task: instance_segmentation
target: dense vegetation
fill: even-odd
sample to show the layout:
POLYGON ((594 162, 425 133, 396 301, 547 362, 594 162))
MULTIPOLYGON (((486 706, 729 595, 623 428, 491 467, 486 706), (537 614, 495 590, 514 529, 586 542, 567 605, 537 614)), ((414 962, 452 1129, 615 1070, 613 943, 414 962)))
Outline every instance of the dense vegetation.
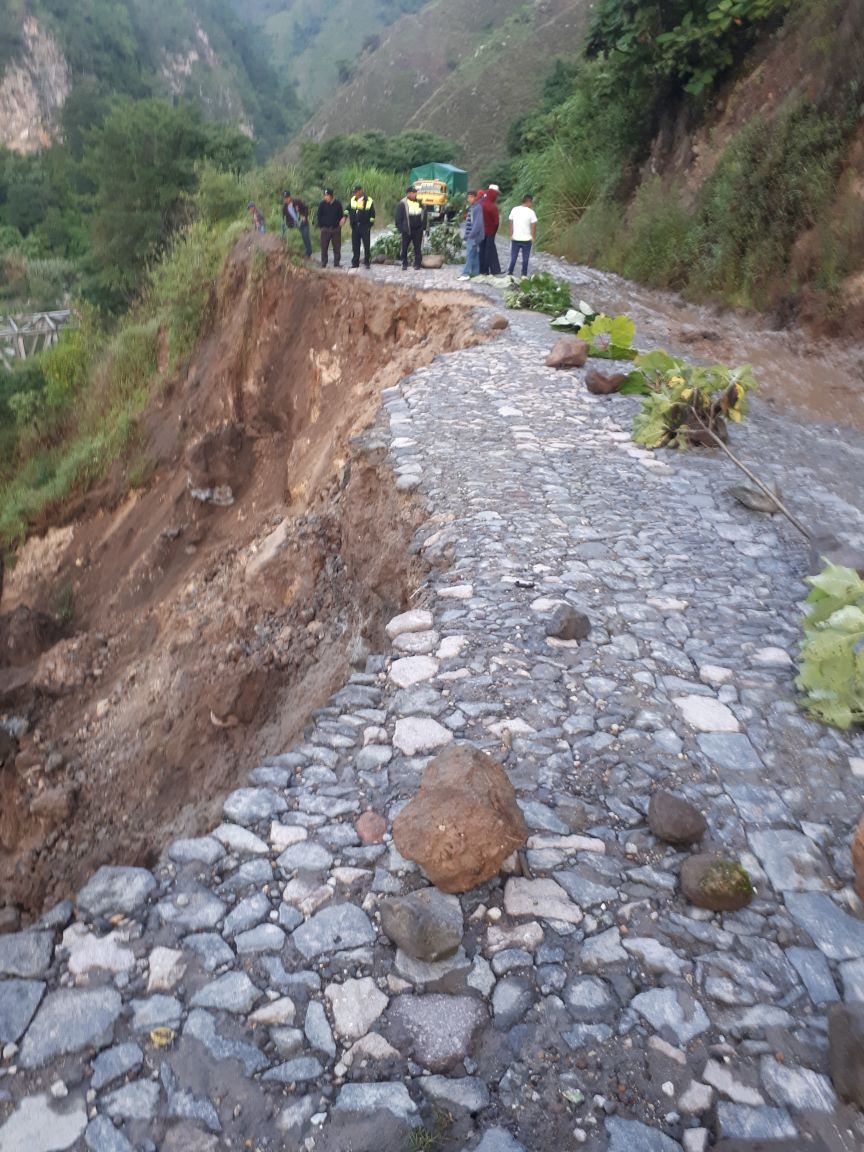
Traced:
POLYGON ((864 212, 855 196, 838 203, 837 180, 846 151, 858 126, 864 93, 864 11, 842 0, 602 0, 582 59, 557 65, 548 81, 544 105, 512 126, 509 182, 518 193, 531 190, 538 197, 542 242, 569 257, 600 265, 653 286, 677 288, 692 296, 766 308, 782 307, 797 295, 796 276, 823 294, 829 310, 844 277, 864 265, 864 212), (788 99, 773 116, 756 115, 730 141, 694 198, 660 176, 645 176, 649 156, 662 167, 664 143, 710 119, 719 94, 746 66, 749 51, 785 22, 825 71, 825 58, 832 60, 831 77, 811 98, 788 99), (807 268, 795 265, 796 245, 807 231, 814 231, 816 252, 807 268))

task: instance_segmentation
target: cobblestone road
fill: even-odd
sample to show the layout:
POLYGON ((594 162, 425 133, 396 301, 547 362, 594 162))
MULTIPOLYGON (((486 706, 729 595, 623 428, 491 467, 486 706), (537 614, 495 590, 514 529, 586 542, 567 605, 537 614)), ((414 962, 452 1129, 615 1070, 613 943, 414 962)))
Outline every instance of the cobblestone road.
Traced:
MULTIPOLYGON (((429 510, 416 545, 431 566, 412 618, 394 626, 393 650, 372 658, 310 723, 303 745, 274 753, 225 804, 224 823, 207 837, 169 845, 155 870, 101 870, 72 905, 56 908, 36 930, 0 938, 0 1152, 87 1148, 92 1152, 242 1148, 536 1152, 583 1147, 594 1152, 696 1152, 719 1147, 841 1150, 864 1148, 862 1115, 838 1103, 826 1072, 826 1011, 834 1001, 864 999, 864 920, 851 888, 850 836, 863 808, 864 740, 812 724, 797 709, 793 680, 808 550, 787 523, 744 510, 724 492, 740 476, 714 454, 646 454, 629 441, 634 400, 587 395, 580 376, 543 367, 552 336, 544 318, 510 313, 511 326, 487 344, 440 359, 387 394, 376 435, 387 436, 400 488, 416 491, 429 510), (423 965, 389 945, 376 919, 379 898, 422 887, 423 877, 386 842, 364 844, 353 823, 368 808, 392 821, 416 790, 426 758, 455 739, 503 758, 531 832, 525 861, 536 886, 532 908, 519 907, 503 878, 462 898, 464 943, 451 959, 423 965), (739 855, 758 893, 748 909, 724 916, 692 908, 677 892, 682 853, 656 841, 645 824, 650 795, 659 785, 685 794, 708 818, 707 843, 739 855), (548 640, 545 620, 562 601, 588 614, 594 629, 582 643, 548 640)), ((769 471, 808 523, 840 523, 864 539, 864 445, 857 435, 801 425, 756 402, 751 420, 734 434, 737 450, 769 471)), ((447 272, 422 277, 428 288, 452 282, 447 272)))

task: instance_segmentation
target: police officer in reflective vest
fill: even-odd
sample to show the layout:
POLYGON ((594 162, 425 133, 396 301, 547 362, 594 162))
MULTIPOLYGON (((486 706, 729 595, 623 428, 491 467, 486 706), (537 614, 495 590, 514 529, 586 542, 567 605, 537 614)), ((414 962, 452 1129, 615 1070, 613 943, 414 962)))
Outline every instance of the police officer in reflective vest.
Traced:
POLYGON ((360 260, 361 242, 363 247, 365 268, 369 268, 371 263, 370 256, 371 228, 375 220, 376 212, 373 199, 364 193, 362 186, 358 184, 354 188, 352 197, 349 204, 349 213, 352 235, 352 268, 359 268, 360 260))

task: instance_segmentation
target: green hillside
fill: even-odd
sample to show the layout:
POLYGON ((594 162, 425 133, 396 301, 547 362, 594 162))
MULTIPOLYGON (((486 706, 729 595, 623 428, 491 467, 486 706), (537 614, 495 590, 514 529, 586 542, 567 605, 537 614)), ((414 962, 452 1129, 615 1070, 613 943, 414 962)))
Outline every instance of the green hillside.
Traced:
POLYGON ((339 82, 353 74, 358 56, 375 50, 384 31, 402 16, 419 11, 428 5, 428 0, 334 0, 325 7, 315 0, 233 0, 236 14, 250 25, 263 30, 273 66, 282 74, 287 69, 295 80, 301 99, 311 107, 326 99, 339 82))
POLYGON ((590 0, 546 0, 542 3, 525 3, 520 0, 433 0, 419 14, 404 16, 389 29, 378 48, 361 56, 349 81, 340 85, 314 114, 305 132, 318 140, 342 132, 376 129, 390 132, 423 129, 435 131, 461 144, 467 164, 476 172, 505 157, 507 132, 511 122, 539 103, 554 58, 578 52, 584 42, 591 10, 590 0))

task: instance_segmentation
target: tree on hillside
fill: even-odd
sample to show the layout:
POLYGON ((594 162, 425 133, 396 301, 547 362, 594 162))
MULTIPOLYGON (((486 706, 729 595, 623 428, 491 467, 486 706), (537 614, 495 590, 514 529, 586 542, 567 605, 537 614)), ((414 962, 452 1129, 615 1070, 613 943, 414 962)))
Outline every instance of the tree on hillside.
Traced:
POLYGON ((91 266, 94 294, 112 308, 129 302, 138 290, 147 264, 164 246, 172 231, 183 222, 189 197, 197 185, 197 163, 211 158, 225 168, 243 169, 250 163, 251 147, 249 140, 228 127, 205 124, 197 110, 189 106, 174 107, 153 99, 135 102, 125 100, 116 104, 101 126, 91 131, 86 141, 82 166, 95 189, 91 229, 91 266))
POLYGON ((305 139, 301 144, 301 164, 314 180, 320 181, 328 178, 329 174, 341 168, 374 166, 394 172, 407 173, 411 168, 427 162, 449 163, 458 162, 460 150, 457 144, 433 133, 422 131, 412 131, 390 136, 377 130, 347 135, 338 135, 319 143, 305 139))

